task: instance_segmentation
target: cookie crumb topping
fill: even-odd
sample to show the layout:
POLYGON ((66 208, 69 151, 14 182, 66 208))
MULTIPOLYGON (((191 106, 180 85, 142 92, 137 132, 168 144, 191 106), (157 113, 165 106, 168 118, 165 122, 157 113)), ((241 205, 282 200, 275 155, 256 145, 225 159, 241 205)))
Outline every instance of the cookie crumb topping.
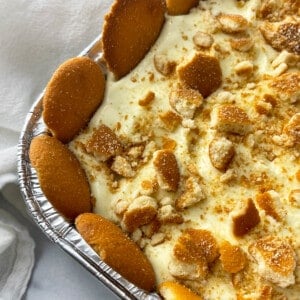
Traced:
POLYGON ((129 8, 119 12, 114 7, 113 16, 127 14, 117 27, 107 27, 111 33, 118 29, 117 37, 126 37, 118 46, 125 45, 117 60, 109 61, 112 57, 107 48, 104 60, 108 57, 104 100, 87 127, 68 145, 75 154, 86 172, 95 202, 94 211, 117 224, 136 244, 150 260, 155 270, 158 285, 166 281, 179 283, 205 299, 254 299, 293 298, 298 292, 299 269, 297 265, 300 197, 299 189, 300 175, 299 167, 300 157, 299 119, 300 83, 298 41, 299 21, 297 4, 293 0, 229 1, 167 1, 167 7, 160 6, 164 0, 146 1, 130 1, 129 8), (145 24, 150 24, 157 9, 157 23, 164 22, 159 36, 135 67, 127 67, 134 61, 130 57, 148 38, 153 36, 145 24), (139 42, 132 36, 126 36, 135 18, 126 23, 131 11, 138 11, 137 22, 145 16, 143 7, 147 12, 143 27, 135 26, 139 42), (181 9, 174 17, 170 9, 181 9), (125 23, 128 28, 119 27, 125 23))

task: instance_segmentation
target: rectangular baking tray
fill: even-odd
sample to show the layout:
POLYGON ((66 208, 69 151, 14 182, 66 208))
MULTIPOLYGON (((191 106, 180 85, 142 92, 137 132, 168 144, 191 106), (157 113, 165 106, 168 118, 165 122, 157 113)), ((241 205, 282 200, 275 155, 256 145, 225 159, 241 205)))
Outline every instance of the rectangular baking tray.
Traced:
MULTIPOLYGON (((29 157, 29 149, 32 139, 36 136, 48 132, 42 118, 43 107, 42 102, 44 90, 34 103, 27 116, 19 139, 17 159, 18 161, 18 176, 20 189, 28 211, 34 221, 48 238, 53 242, 59 246, 81 264, 101 282, 122 299, 127 299, 156 300, 161 299, 157 293, 148 293, 132 284, 102 261, 93 249, 87 244, 76 230, 73 224, 66 221, 52 206, 43 193, 40 187, 35 169, 31 165, 29 157)), ((105 70, 101 63, 101 34, 85 49, 77 56, 87 56, 96 62, 105 70)))

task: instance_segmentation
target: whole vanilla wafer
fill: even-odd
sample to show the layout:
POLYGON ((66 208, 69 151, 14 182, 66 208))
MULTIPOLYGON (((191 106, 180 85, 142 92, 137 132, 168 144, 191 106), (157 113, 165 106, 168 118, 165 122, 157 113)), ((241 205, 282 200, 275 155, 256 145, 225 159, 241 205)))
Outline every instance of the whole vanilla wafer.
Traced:
POLYGON ((32 164, 36 170, 41 188, 47 198, 56 210, 69 220, 73 220, 80 214, 84 212, 90 212, 92 208, 89 184, 85 174, 74 154, 63 144, 58 140, 56 138, 45 135, 41 135, 34 138, 33 139, 30 146, 29 156, 32 164))
POLYGON ((125 235, 125 233, 115 224, 99 215, 91 213, 84 213, 77 217, 75 221, 75 225, 78 231, 87 243, 97 252, 101 259, 128 280, 144 290, 151 291, 155 288, 155 275, 152 266, 149 261, 137 245, 125 235))
POLYGON ((180 283, 173 281, 165 281, 159 285, 159 291, 160 293, 163 297, 163 299, 170 300, 179 300, 183 299, 196 300, 203 300, 202 296, 197 295, 188 288, 185 286, 180 284, 180 283))
POLYGON ((165 1, 159 0, 153 0, 149 1, 141 0, 115 0, 108 15, 106 15, 103 31, 102 39, 103 45, 103 55, 108 67, 117 79, 121 78, 129 72, 140 62, 156 40, 162 28, 165 18, 165 1))
POLYGON ((171 15, 178 15, 187 14, 190 10, 192 8, 198 5, 200 1, 196 0, 166 0, 167 10, 168 14, 171 15))
POLYGON ((65 143, 71 140, 86 126, 92 115, 99 106, 103 99, 105 87, 105 78, 99 66, 93 61, 86 57, 76 57, 68 60, 59 66, 55 72, 47 85, 43 99, 43 117, 44 121, 54 137, 65 143))

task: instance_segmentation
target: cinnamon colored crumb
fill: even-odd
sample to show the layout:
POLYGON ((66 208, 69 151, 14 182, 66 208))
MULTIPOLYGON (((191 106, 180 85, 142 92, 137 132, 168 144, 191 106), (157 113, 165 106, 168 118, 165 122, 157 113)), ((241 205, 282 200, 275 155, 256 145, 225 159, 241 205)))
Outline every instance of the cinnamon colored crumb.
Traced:
POLYGON ((149 91, 143 99, 139 100, 138 104, 141 106, 145 107, 151 104, 155 98, 155 93, 154 93, 150 91, 149 91))

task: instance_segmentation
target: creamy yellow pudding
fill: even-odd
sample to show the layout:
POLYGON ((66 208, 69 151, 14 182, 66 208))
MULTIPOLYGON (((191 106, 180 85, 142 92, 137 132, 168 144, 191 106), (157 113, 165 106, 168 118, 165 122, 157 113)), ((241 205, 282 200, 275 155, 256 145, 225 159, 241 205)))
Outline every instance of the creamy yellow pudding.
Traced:
POLYGON ((157 41, 141 62, 126 76, 118 80, 108 71, 105 98, 86 129, 69 144, 70 149, 74 152, 87 174, 95 202, 94 211, 119 225, 142 249, 153 265, 158 283, 175 279, 206 299, 298 299, 300 291, 299 265, 300 245, 300 127, 299 16, 296 1, 221 1, 202 1, 186 15, 174 16, 166 15, 166 21, 157 41))

